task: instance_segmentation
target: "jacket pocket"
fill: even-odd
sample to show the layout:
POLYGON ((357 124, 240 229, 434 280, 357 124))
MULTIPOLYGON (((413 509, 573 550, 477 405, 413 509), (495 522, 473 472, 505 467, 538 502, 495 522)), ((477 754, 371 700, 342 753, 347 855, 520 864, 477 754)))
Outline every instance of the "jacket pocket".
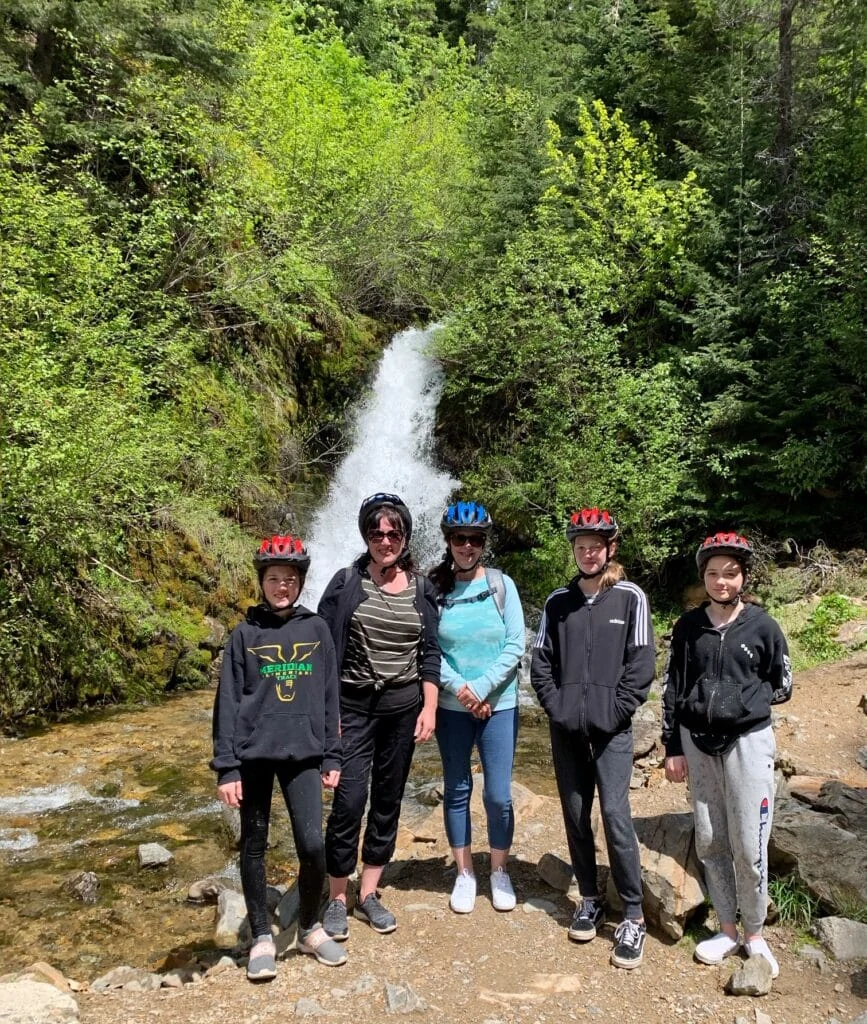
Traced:
POLYGON ((273 760, 299 761, 323 755, 323 741, 315 735, 309 715, 287 712, 260 715, 249 734, 238 744, 237 753, 239 760, 245 761, 262 759, 273 760))
POLYGON ((729 676, 703 676, 697 681, 693 699, 691 703, 694 714, 710 726, 730 725, 741 721, 747 713, 740 683, 729 676))

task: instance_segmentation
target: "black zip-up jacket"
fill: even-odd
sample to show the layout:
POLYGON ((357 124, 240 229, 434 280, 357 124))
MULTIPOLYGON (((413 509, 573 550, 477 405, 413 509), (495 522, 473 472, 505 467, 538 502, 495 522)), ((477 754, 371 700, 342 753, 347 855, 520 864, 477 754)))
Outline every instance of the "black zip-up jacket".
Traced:
POLYGON ((683 755, 679 726, 683 725, 692 732, 722 739, 760 730, 770 723, 772 705, 790 700, 792 690, 792 674, 786 640, 777 622, 758 605, 748 604, 722 633, 712 625, 706 613, 707 603, 682 615, 674 627, 663 689, 663 740, 667 756, 683 755))
POLYGON ((576 576, 565 588, 554 591, 547 599, 532 653, 531 682, 541 705, 553 723, 561 728, 587 736, 597 733, 613 734, 627 730, 636 709, 646 700, 655 672, 655 653, 650 613, 645 593, 633 583, 622 581, 599 593, 591 603, 583 595, 576 576))
POLYGON ((319 760, 322 772, 341 769, 341 747, 339 735, 339 694, 336 659, 332 637, 325 621, 306 607, 298 605, 289 619, 278 618, 265 603, 249 609, 246 620, 233 629, 225 650, 213 717, 214 757, 209 766, 218 773, 218 784, 239 780, 241 762, 260 759, 294 761, 319 760))
MULTIPOLYGON (((352 616, 360 604, 367 599, 362 586, 362 574, 367 571, 354 562, 348 569, 341 569, 332 578, 321 597, 318 607, 318 613, 327 623, 333 637, 339 673, 345 654, 352 616)), ((438 626, 439 614, 436 588, 426 576, 412 573, 412 585, 417 589, 413 604, 420 614, 422 627, 418 657, 418 668, 419 680, 431 682, 440 685, 440 650, 438 640, 438 626)))

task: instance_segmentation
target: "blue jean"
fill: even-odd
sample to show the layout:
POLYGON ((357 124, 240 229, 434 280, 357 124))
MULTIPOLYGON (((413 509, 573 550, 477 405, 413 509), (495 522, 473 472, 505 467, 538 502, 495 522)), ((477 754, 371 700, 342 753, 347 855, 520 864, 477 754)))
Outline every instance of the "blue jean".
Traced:
POLYGON ((507 850, 511 846, 514 830, 514 814, 511 798, 511 778, 518 728, 518 707, 496 711, 486 720, 477 719, 468 712, 450 710, 442 707, 437 710, 436 735, 444 770, 444 817, 447 836, 451 847, 458 849, 470 846, 472 837, 470 803, 473 787, 471 756, 474 745, 478 749, 484 774, 483 802, 486 810, 489 847, 496 850, 507 850))

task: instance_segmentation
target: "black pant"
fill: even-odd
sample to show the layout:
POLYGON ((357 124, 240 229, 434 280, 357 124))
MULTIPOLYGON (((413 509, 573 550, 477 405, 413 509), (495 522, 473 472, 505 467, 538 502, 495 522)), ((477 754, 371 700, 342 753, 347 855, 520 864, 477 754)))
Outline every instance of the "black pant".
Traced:
POLYGON ((370 787, 370 802, 362 849, 362 862, 372 866, 385 866, 394 853, 402 799, 413 756, 415 724, 419 713, 418 705, 392 714, 374 716, 346 708, 341 710, 342 770, 326 829, 326 856, 328 873, 333 877, 346 877, 356 868, 361 824, 370 787))
POLYGON ((572 865, 582 896, 598 895, 597 888, 595 847, 591 819, 594 792, 598 787, 601 815, 613 880, 627 918, 640 919, 642 915, 642 885, 639 850, 628 799, 633 760, 633 738, 631 728, 615 735, 600 734, 589 739, 551 724, 550 729, 553 760, 572 865))
POLYGON ((318 912, 325 875, 324 846, 322 836, 322 793, 319 763, 256 760, 241 764, 242 797, 240 811, 241 822, 240 865, 242 885, 253 937, 270 934, 266 895, 265 859, 274 777, 278 780, 290 818, 296 850, 300 863, 298 881, 300 903, 299 922, 301 928, 309 928, 318 920, 318 912))

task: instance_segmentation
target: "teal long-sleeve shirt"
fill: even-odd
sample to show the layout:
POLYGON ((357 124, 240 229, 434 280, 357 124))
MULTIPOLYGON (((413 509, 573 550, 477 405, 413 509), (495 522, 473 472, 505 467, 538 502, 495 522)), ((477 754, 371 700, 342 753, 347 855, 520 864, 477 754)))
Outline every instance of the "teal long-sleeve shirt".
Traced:
POLYGON ((494 710, 503 710, 515 707, 517 703, 517 667, 525 647, 525 629, 523 612, 515 585, 509 577, 504 575, 505 600, 502 618, 492 595, 482 600, 472 600, 489 588, 485 577, 467 582, 457 582, 453 591, 447 597, 439 620, 439 641, 442 654, 439 706, 453 710, 464 710, 455 695, 466 683, 480 700, 488 700, 494 710))

